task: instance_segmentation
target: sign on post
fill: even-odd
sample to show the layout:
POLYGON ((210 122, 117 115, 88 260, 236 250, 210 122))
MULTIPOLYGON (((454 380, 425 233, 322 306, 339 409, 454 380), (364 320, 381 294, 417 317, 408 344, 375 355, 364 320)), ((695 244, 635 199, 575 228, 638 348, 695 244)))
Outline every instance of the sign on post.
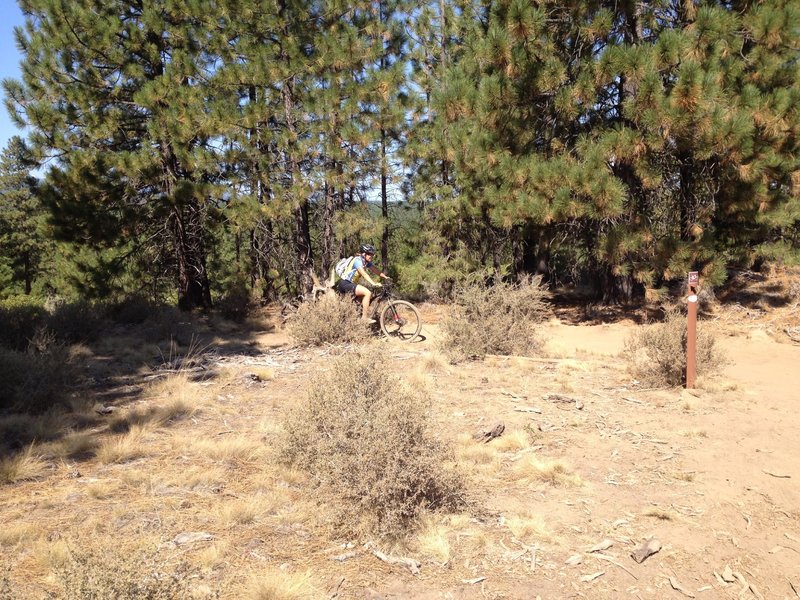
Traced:
POLYGON ((688 296, 687 300, 688 304, 687 317, 687 344, 686 367, 686 388, 690 389, 694 388, 696 376, 696 327, 698 307, 698 298, 697 293, 699 285, 699 273, 695 271, 688 273, 688 296))

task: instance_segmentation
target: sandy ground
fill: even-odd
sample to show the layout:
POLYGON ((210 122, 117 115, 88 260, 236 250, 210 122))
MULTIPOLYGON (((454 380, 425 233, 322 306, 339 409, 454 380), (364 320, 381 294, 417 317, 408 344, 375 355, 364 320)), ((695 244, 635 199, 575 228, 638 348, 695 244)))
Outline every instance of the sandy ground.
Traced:
MULTIPOLYGON (((730 363, 714 375, 698 380, 698 390, 645 390, 631 380, 618 354, 635 324, 567 325, 554 319, 545 326, 546 351, 541 358, 495 357, 451 367, 438 358, 438 312, 428 311, 422 339, 410 345, 383 341, 380 354, 403 375, 422 381, 434 399, 433 421, 442 439, 453 445, 468 481, 474 508, 461 515, 433 515, 422 534, 402 547, 383 549, 420 561, 419 573, 380 561, 357 540, 334 539, 315 513, 325 511, 301 477, 269 470, 269 449, 283 413, 302 398, 308 381, 330 363, 330 350, 295 351, 281 331, 256 333, 248 343, 254 351, 240 367, 269 363, 273 376, 258 383, 228 378, 223 383, 190 383, 189 393, 203 408, 195 417, 146 434, 147 450, 132 460, 104 465, 90 458, 60 461, 45 476, 0 488, 0 506, 7 528, 19 527, 24 535, 0 537, 11 580, 7 598, 40 598, 57 587, 51 572, 53 551, 66 539, 72 546, 124 544, 134 537, 154 541, 170 560, 186 560, 198 567, 195 597, 254 598, 800 598, 800 370, 800 346, 776 342, 760 328, 721 327, 721 342, 730 363), (258 596, 243 590, 252 575, 275 579, 276 573, 308 573, 313 583, 293 595, 258 596), (480 447, 470 435, 500 421, 506 425, 503 437, 480 447), (255 498, 271 507, 239 521, 225 512, 231 503, 249 507, 255 498), (174 545, 175 535, 187 531, 209 532, 213 542, 186 546, 174 545), (245 450, 208 448, 192 451, 203 440, 227 440, 235 435, 245 450), (638 564, 630 555, 647 540, 657 540, 661 550, 638 564), (556 465, 558 476, 549 481, 529 476, 534 465, 556 465), (205 471, 201 484, 188 485, 186 472, 205 471), (332 560, 349 541, 354 549, 348 560, 332 560), (436 550, 424 542, 424 535, 436 539, 436 550)), ((109 436, 100 426, 90 435, 109 436)))

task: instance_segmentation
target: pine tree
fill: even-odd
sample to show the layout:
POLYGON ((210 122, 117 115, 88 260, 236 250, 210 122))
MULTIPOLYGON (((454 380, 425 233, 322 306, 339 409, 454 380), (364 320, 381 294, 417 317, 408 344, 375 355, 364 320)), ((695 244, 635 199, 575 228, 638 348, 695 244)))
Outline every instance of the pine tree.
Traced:
POLYGON ((46 213, 37 195, 37 180, 30 175, 30 166, 26 158, 27 151, 21 137, 14 136, 9 141, 0 158, 0 271, 2 295, 13 293, 21 284, 21 290, 27 295, 31 294, 35 280, 39 278, 45 268, 45 258, 52 246, 46 236, 45 228, 46 213))
POLYGON ((213 3, 202 0, 164 0, 142 3, 137 0, 24 0, 20 3, 26 18, 26 28, 16 30, 18 44, 24 55, 22 81, 4 81, 8 101, 20 123, 31 127, 30 141, 40 160, 52 160, 43 190, 62 234, 76 240, 109 246, 134 245, 158 249, 170 255, 169 265, 175 277, 179 303, 185 309, 210 306, 205 240, 208 214, 216 197, 217 163, 212 139, 217 127, 202 83, 213 68, 213 57, 207 50, 209 31, 213 24, 213 3))

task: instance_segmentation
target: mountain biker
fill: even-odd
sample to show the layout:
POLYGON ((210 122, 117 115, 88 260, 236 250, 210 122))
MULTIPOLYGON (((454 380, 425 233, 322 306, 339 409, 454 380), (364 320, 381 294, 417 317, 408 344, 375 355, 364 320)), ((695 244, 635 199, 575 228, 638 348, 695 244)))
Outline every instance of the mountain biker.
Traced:
POLYGON ((368 310, 372 295, 372 291, 367 287, 359 283, 363 278, 371 287, 380 287, 383 283, 374 281, 370 274, 377 274, 381 280, 390 278, 382 272, 378 272, 371 261, 377 252, 372 244, 362 244, 359 249, 359 253, 349 258, 341 275, 341 279, 335 284, 334 289, 341 294, 347 294, 351 293, 357 298, 361 298, 362 308, 362 320, 374 323, 374 320, 368 319, 368 310))

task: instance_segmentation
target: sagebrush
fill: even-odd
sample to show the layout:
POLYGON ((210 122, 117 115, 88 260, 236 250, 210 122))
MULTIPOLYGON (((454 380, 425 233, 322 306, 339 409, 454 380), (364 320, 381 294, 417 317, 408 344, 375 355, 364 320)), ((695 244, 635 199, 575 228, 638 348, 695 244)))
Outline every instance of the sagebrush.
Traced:
POLYGON ((429 427, 430 397, 423 391, 411 389, 390 373, 392 365, 374 357, 375 350, 367 348, 341 357, 331 363, 330 369, 311 382, 308 399, 292 411, 286 419, 282 457, 288 462, 309 472, 316 487, 333 500, 336 523, 348 534, 375 536, 379 538, 398 538, 413 528, 422 509, 455 508, 464 502, 462 482, 455 470, 449 450, 436 439, 429 427))
POLYGON ((536 353, 543 344, 537 333, 537 327, 547 317, 549 292, 541 286, 541 277, 523 279, 520 283, 497 282, 492 285, 477 282, 463 287, 457 297, 457 304, 452 312, 442 323, 443 338, 440 347, 453 363, 470 358, 480 358, 488 354, 513 355, 530 355, 536 353))
MULTIPOLYGON (((638 329, 626 339, 623 353, 629 364, 633 376, 646 385, 657 387, 679 386, 685 382, 686 349, 687 337, 687 319, 685 314, 673 309, 666 312, 665 321, 644 326, 638 329)), ((708 374, 725 364, 725 358, 717 343, 716 335, 712 329, 702 322, 698 322, 696 340, 696 371, 698 375, 708 374)))
POLYGON ((333 344, 355 342, 365 339, 369 335, 368 326, 360 320, 361 310, 360 305, 356 306, 351 295, 343 296, 335 294, 327 294, 318 300, 314 301, 303 302, 295 312, 287 319, 286 328, 288 334, 299 346, 318 346, 328 343, 333 344))
POLYGON ((63 588, 62 600, 176 600, 189 597, 187 575, 181 568, 167 569, 163 561, 156 556, 140 551, 127 554, 111 549, 103 550, 71 551, 67 560, 56 569, 56 575, 63 588))

